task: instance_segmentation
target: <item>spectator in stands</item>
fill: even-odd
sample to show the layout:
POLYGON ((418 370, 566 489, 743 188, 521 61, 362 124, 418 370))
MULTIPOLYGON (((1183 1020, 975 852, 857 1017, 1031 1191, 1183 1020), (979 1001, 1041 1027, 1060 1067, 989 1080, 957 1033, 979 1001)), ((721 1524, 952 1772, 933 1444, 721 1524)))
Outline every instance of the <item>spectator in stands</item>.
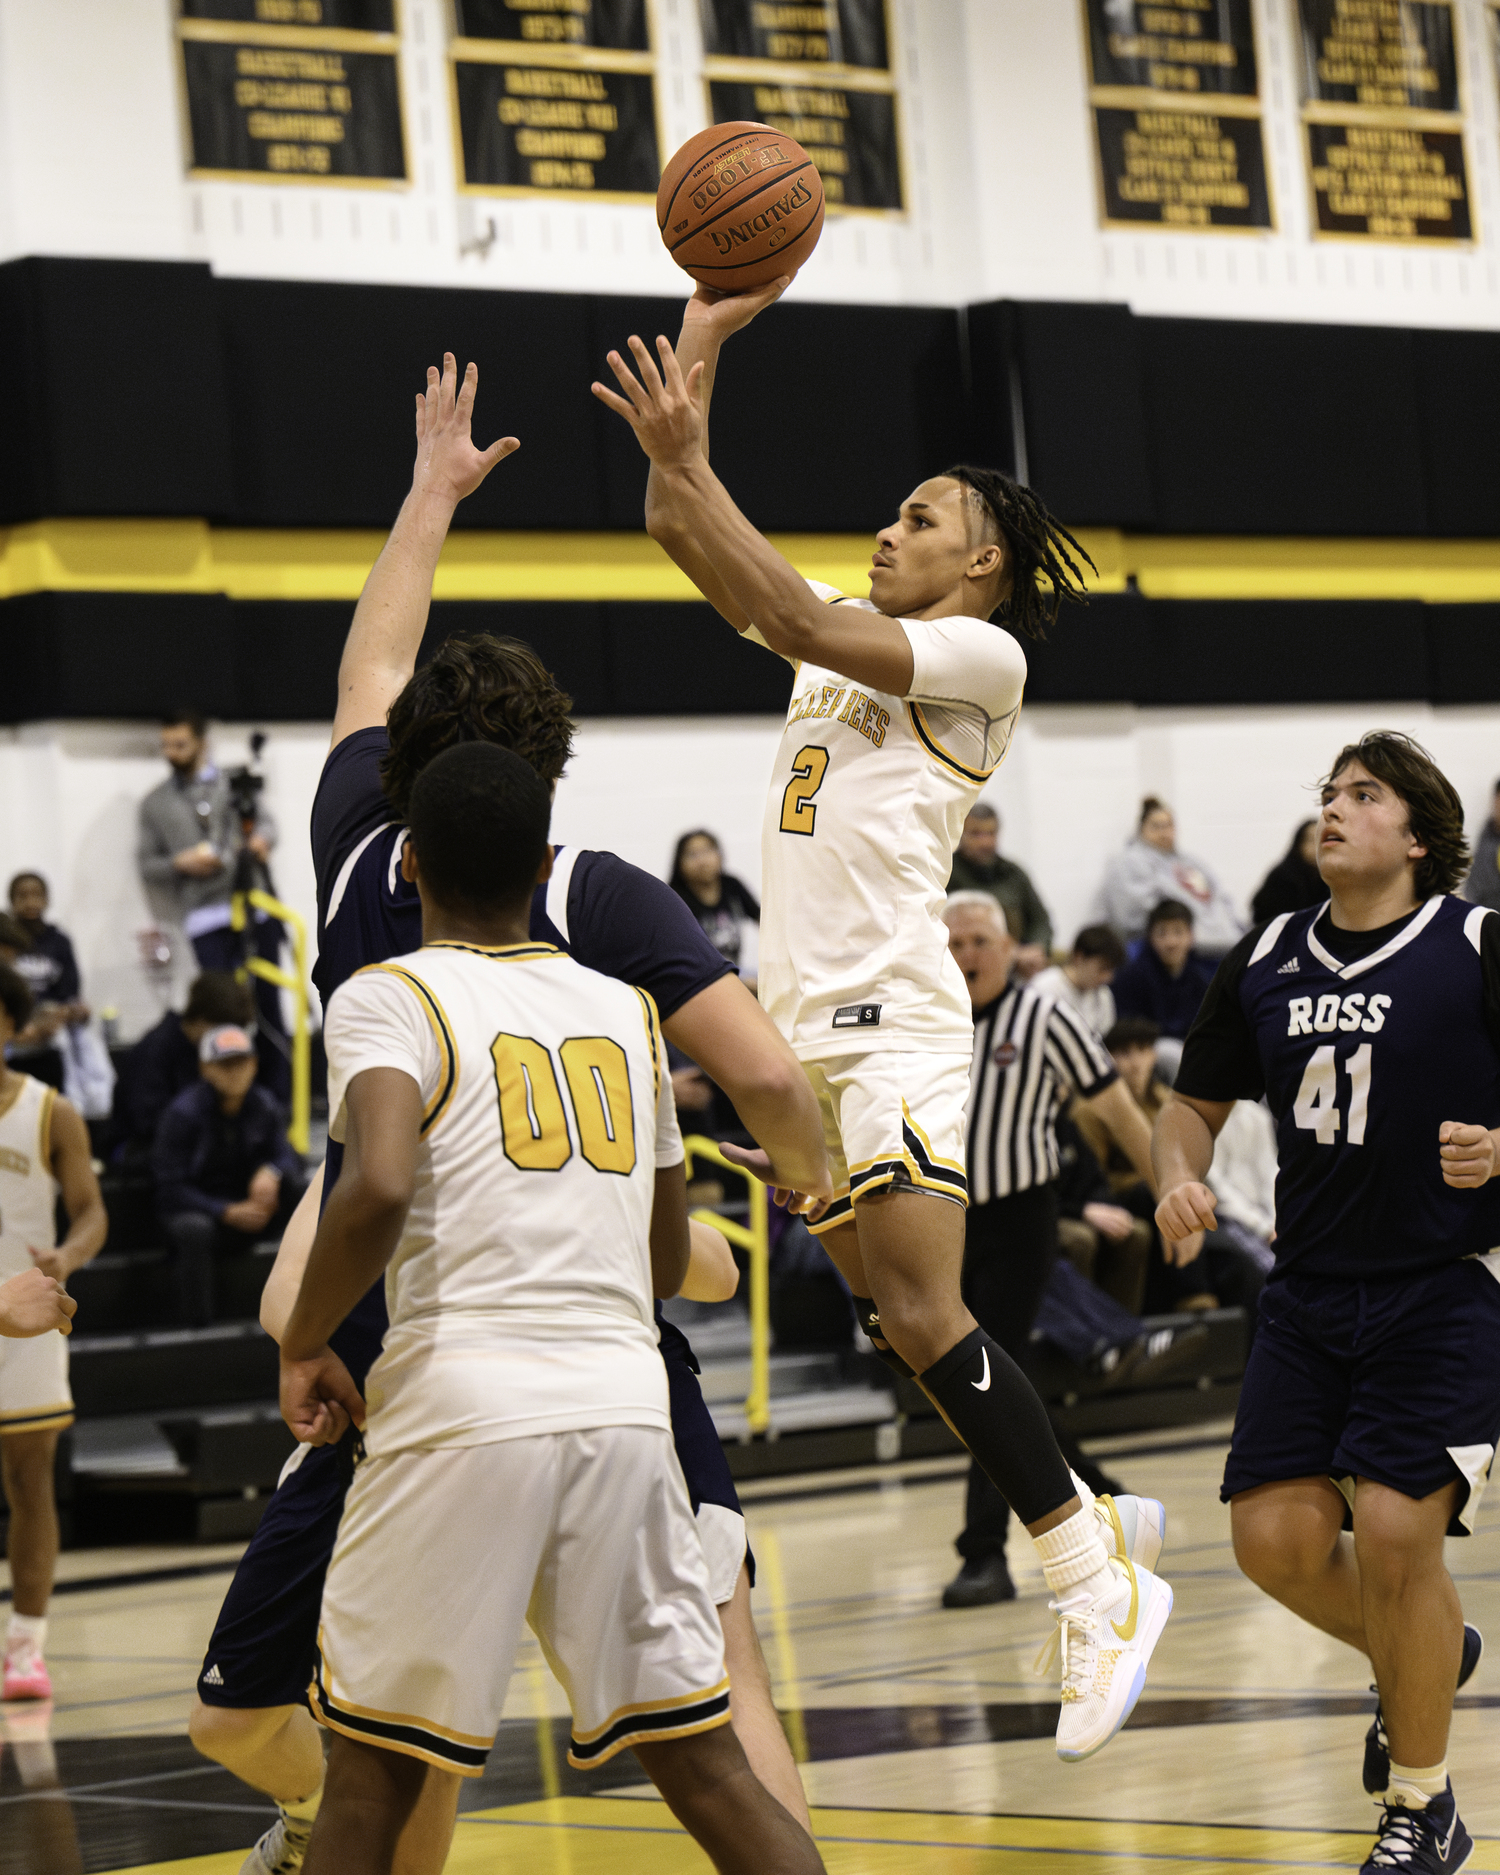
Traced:
POLYGON ((1286 854, 1269 872, 1252 899, 1252 921, 1258 925, 1285 913, 1321 904, 1328 896, 1316 864, 1318 822, 1313 818, 1301 823, 1286 854))
POLYGON ((1016 948, 1011 974, 1022 981, 1031 978, 1050 963, 1052 928, 1050 917, 1027 872, 1018 864, 1001 856, 998 850, 1001 822, 996 809, 981 801, 968 812, 953 861, 948 892, 981 891, 994 898, 1001 908, 1016 948))
POLYGON ((760 904, 742 881, 724 871, 721 846, 713 833, 700 829, 683 834, 676 844, 669 883, 691 910, 715 948, 739 971, 743 944, 743 928, 746 923, 760 924, 760 904))
POLYGON ((1193 908, 1199 948, 1215 959, 1229 950, 1245 929, 1228 898, 1205 864, 1177 852, 1175 819, 1171 809, 1153 795, 1142 801, 1136 836, 1106 869, 1099 902, 1102 918, 1130 942, 1143 934, 1151 908, 1166 898, 1185 902, 1193 908))
POLYGON ((1247 1309, 1252 1335, 1258 1318, 1258 1295, 1275 1262, 1271 1244, 1275 1234, 1275 1185, 1278 1166, 1275 1124, 1263 1102, 1237 1100, 1216 1142, 1214 1167, 1207 1181, 1217 1200, 1218 1229, 1205 1235, 1202 1262, 1213 1287, 1224 1301, 1247 1309))
POLYGON ((90 1012, 82 997, 80 978, 72 943, 66 932, 45 921, 50 899, 47 885, 40 873, 20 872, 9 883, 10 912, 30 940, 30 948, 18 957, 14 966, 26 982, 39 1009, 45 1007, 59 1025, 87 1021, 90 1012))
POLYGON ((1151 1225, 1117 1203, 1099 1160, 1070 1117, 1064 1113, 1054 1122, 1059 1151, 1058 1206, 1059 1249, 1081 1274, 1103 1290, 1131 1315, 1140 1314, 1154 1238, 1151 1225))
POLYGON ((158 1124, 152 1158, 158 1216, 174 1253, 179 1316, 186 1325, 203 1326, 213 1318, 215 1261, 219 1255, 247 1251, 257 1241, 282 1230, 306 1187, 300 1159, 285 1137, 285 1112, 267 1089, 256 1084, 257 1065, 253 1041, 244 1027, 225 1025, 208 1030, 199 1046, 201 1080, 171 1101, 158 1124))
POLYGON ((1138 955, 1117 974, 1113 991, 1119 1015, 1149 1019, 1158 1029, 1157 1072, 1166 1080, 1174 1079, 1183 1044, 1214 974, 1213 966, 1194 951, 1194 922, 1191 910, 1180 901, 1166 900, 1151 909, 1145 943, 1138 955))
MULTIPOLYGON (((61 1092, 64 1080, 63 1057, 57 1045, 57 1034, 62 1025, 61 1015, 38 1010, 33 1001, 25 1025, 14 1032, 6 1043, 5 1052, 24 1072, 61 1092)), ((15 917, 0 911, 0 964, 25 978, 20 967, 32 949, 30 935, 15 917)))
POLYGON ((1475 837, 1473 862, 1462 894, 1472 902, 1500 911, 1500 781, 1497 781, 1489 816, 1475 837))
POLYGON ((1042 971, 1033 979, 1038 989, 1067 1000, 1101 1038, 1114 1025, 1118 1010, 1110 985, 1127 958, 1124 947, 1116 933, 1108 925, 1091 925, 1078 932, 1067 960, 1042 971))
MULTIPOLYGON (((185 707, 162 718, 161 751, 172 772, 139 805, 138 867, 149 900, 184 931, 202 971, 233 971, 241 962, 242 938, 231 930, 231 904, 237 860, 243 845, 264 865, 277 836, 270 816, 261 808, 248 836, 235 810, 228 778, 209 758, 205 717, 185 707)), ((259 1046, 264 1078, 284 1097, 290 1088, 289 1049, 284 1036, 279 989, 257 980, 255 992, 259 1021, 259 1046)), ((266 961, 278 962, 284 933, 281 924, 256 914, 252 949, 266 961)))
POLYGON ((161 1116, 177 1095, 200 1082, 199 1046, 209 1030, 223 1026, 249 1027, 255 1007, 248 987, 226 972, 211 971, 202 973, 192 984, 184 1013, 169 1011, 137 1041, 126 1057, 117 1083, 114 1112, 116 1157, 127 1160, 144 1158, 150 1152, 161 1116))

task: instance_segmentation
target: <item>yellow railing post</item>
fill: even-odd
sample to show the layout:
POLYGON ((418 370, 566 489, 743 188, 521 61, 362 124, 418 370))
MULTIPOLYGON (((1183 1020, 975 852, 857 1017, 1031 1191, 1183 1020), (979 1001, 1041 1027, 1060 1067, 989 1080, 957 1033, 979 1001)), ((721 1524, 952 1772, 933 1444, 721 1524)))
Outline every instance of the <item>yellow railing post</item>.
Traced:
POLYGON ((291 1048, 292 1099, 288 1139, 299 1153, 307 1154, 310 1143, 310 1041, 306 962, 307 941, 305 920, 294 909, 265 891, 253 889, 233 895, 231 902, 231 928, 237 932, 247 927, 250 906, 263 911, 288 927, 292 952, 292 968, 289 972, 257 956, 248 957, 240 974, 248 973, 289 991, 293 1001, 291 1048))
POLYGON ((769 1263, 768 1200, 765 1186, 726 1157, 715 1142, 697 1135, 684 1139, 687 1176, 692 1179, 694 1159, 702 1158, 745 1179, 749 1192, 750 1222, 748 1228, 705 1206, 692 1215, 720 1230, 727 1239, 748 1252, 750 1264, 751 1383, 744 1410, 751 1434, 765 1433, 770 1427, 769 1323, 769 1263))

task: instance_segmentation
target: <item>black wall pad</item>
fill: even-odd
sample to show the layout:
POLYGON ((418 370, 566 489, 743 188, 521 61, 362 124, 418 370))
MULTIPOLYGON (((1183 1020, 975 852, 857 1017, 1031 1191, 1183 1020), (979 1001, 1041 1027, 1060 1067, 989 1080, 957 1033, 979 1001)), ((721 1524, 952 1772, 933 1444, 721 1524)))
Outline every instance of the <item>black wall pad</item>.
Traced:
POLYGON ((0 688, 0 722, 15 724, 45 718, 139 718, 155 723, 163 711, 191 703, 220 718, 234 719, 241 711, 231 602, 222 596, 41 592, 0 601, 0 666, 6 673, 0 688))
POLYGON ((1500 528, 1500 334, 1462 331, 1418 331, 1411 334, 1418 404, 1422 414, 1429 531, 1438 535, 1493 537, 1500 528))
POLYGON ((1433 701, 1446 704, 1487 703, 1500 700, 1500 604, 1429 606, 1427 622, 1433 701))
POLYGON ((87 515, 218 515, 232 507, 231 462, 238 442, 230 436, 212 275, 204 265, 165 262, 28 258, 0 265, 0 355, 6 360, 7 439, 0 457, 0 521, 87 515))

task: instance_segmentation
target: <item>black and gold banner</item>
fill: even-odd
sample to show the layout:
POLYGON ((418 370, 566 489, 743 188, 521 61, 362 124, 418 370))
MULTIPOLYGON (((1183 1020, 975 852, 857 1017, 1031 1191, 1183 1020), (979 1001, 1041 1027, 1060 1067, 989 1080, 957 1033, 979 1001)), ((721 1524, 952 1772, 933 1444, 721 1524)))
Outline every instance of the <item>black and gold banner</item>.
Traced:
POLYGON ((208 176, 243 175, 266 179, 401 182, 407 175, 397 57, 394 51, 335 50, 315 42, 275 44, 182 36, 181 43, 191 141, 190 172, 208 176))
POLYGON ((856 89, 827 82, 799 85, 776 82, 730 82, 714 79, 708 84, 714 122, 761 121, 801 143, 818 170, 829 205, 852 209, 898 211, 904 208, 895 99, 891 92, 856 89))
POLYGON ((1313 122, 1306 124, 1310 169, 1319 233, 1402 241, 1468 242, 1474 235, 1461 131, 1360 123, 1313 122))
POLYGON ((468 60, 458 54, 453 69, 465 187, 472 189, 654 198, 660 177, 655 105, 655 81, 651 72, 468 60))
POLYGON ((1448 0, 1299 0, 1305 96, 1310 100, 1382 108, 1404 108, 1457 113, 1460 107, 1453 10, 1448 0))
POLYGON ((1253 97, 1258 95, 1258 71, 1250 0, 1085 0, 1092 82, 1097 87, 1253 97))
POLYGON ((772 0, 699 0, 704 49, 707 57, 746 58, 786 63, 823 63, 879 71, 889 69, 889 43, 884 0, 825 0, 820 4, 779 4, 772 0))
POLYGON ((179 12, 183 19, 203 20, 285 27, 338 29, 388 34, 398 30, 394 0, 180 0, 179 12))
POLYGON ((456 32, 460 38, 510 41, 539 46, 577 46, 643 52, 649 49, 645 0, 454 0, 456 32))
POLYGON ((1260 118, 1172 108, 1096 108, 1094 113, 1101 172, 1105 223, 1150 224, 1173 229, 1267 228, 1273 225, 1260 118))

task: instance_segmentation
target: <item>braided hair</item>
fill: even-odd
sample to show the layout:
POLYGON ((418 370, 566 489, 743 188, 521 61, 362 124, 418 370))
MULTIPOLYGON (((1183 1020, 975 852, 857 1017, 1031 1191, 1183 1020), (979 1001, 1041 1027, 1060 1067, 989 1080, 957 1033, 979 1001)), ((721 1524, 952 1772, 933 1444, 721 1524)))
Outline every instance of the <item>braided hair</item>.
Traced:
POLYGON ((1081 544, 1056 521, 1033 490, 995 469, 961 464, 942 472, 968 489, 990 517, 1007 549, 1012 575, 1010 594, 997 609, 1007 626, 1028 637, 1043 640, 1063 600, 1087 603, 1084 576, 1074 553, 1097 574, 1097 567, 1081 544), (1050 593, 1038 584, 1039 573, 1049 583, 1050 593))

